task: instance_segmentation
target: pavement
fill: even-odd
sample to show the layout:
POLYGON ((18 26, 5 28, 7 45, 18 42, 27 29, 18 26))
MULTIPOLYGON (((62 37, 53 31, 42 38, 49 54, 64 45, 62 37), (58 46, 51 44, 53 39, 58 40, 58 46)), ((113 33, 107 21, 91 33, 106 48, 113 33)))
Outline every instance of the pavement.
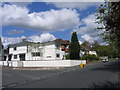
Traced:
POLYGON ((96 86, 102 83, 103 84, 109 83, 109 87, 111 83, 112 86, 117 84, 115 83, 118 82, 118 74, 117 65, 120 61, 116 60, 117 61, 112 61, 105 63, 100 62, 96 63, 92 63, 88 64, 83 68, 81 68, 78 66, 68 68, 64 68, 44 70, 23 70, 7 69, 3 69, 2 72, 2 87, 5 88, 40 88, 87 88, 92 87, 96 85, 96 86))

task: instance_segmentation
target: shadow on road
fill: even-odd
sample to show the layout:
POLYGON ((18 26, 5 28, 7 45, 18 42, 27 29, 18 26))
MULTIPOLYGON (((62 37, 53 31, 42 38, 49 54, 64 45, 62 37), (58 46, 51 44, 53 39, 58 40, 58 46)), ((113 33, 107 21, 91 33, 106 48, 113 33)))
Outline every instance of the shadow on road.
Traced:
POLYGON ((117 72, 118 74, 118 81, 114 81, 114 82, 107 81, 95 83, 95 82, 90 86, 89 90, 96 90, 100 88, 120 88, 120 61, 116 61, 118 62, 113 62, 101 63, 105 65, 101 66, 103 67, 93 68, 90 70, 97 70, 104 71, 117 72))
POLYGON ((103 66, 95 68, 92 68, 92 70, 98 70, 105 71, 118 72, 120 71, 120 61, 116 61, 118 62, 112 62, 100 63, 104 65, 103 66))
POLYGON ((102 88, 120 88, 120 82, 116 82, 104 81, 105 82, 100 82, 96 84, 97 83, 94 83, 90 86, 88 90, 96 90, 102 88))

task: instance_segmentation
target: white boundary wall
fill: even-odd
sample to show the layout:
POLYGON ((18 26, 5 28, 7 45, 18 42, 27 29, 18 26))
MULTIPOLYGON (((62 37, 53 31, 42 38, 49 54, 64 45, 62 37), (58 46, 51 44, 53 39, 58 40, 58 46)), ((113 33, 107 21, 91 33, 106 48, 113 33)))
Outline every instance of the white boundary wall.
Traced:
POLYGON ((86 64, 86 60, 55 60, 51 61, 0 61, 0 65, 14 67, 67 67, 76 66, 80 64, 81 63, 86 64))

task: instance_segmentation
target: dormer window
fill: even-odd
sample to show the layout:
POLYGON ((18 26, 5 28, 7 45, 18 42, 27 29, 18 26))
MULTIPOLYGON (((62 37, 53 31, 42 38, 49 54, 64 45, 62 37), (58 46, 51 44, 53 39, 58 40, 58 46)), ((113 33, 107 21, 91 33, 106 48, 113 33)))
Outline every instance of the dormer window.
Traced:
POLYGON ((18 50, 17 49, 17 47, 14 47, 14 51, 18 50))
POLYGON ((60 45, 56 45, 56 48, 59 49, 60 45))

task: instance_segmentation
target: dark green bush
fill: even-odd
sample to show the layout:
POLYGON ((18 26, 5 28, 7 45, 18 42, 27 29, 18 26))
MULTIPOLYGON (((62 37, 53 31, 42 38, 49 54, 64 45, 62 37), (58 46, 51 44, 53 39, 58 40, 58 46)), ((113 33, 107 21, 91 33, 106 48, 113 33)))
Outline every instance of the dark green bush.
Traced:
POLYGON ((70 59, 70 55, 65 55, 66 60, 70 59))
POLYGON ((99 60, 99 58, 95 55, 84 55, 79 59, 86 60, 99 60))

